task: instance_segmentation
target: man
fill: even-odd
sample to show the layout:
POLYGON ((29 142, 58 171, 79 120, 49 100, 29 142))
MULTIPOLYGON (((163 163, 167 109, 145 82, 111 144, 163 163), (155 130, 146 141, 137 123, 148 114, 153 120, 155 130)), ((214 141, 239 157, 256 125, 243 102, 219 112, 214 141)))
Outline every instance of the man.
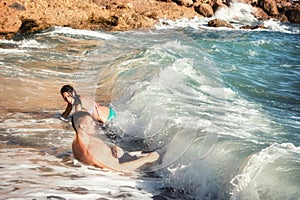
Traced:
POLYGON ((146 164, 155 162, 159 158, 159 154, 156 152, 154 152, 143 154, 140 152, 135 155, 135 159, 130 161, 121 163, 121 159, 126 155, 132 158, 133 157, 124 152, 120 147, 116 146, 110 147, 105 142, 100 139, 95 137, 96 131, 96 124, 89 113, 84 111, 80 111, 73 114, 72 119, 72 125, 76 133, 76 137, 73 142, 72 147, 73 153, 76 159, 85 164, 91 165, 116 171, 132 172, 146 164))

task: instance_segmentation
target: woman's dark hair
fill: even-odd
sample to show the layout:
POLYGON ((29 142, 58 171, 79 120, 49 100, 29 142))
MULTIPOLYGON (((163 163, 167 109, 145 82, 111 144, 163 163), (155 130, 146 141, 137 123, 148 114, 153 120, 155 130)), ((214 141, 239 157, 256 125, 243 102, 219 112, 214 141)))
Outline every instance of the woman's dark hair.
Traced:
POLYGON ((74 99, 75 101, 74 100, 74 105, 82 104, 81 103, 81 101, 78 94, 76 92, 74 88, 70 85, 65 85, 61 88, 60 93, 63 94, 65 92, 69 93, 74 99))
POLYGON ((69 85, 65 85, 61 88, 60 92, 61 94, 65 92, 68 92, 73 93, 75 91, 73 87, 69 85))

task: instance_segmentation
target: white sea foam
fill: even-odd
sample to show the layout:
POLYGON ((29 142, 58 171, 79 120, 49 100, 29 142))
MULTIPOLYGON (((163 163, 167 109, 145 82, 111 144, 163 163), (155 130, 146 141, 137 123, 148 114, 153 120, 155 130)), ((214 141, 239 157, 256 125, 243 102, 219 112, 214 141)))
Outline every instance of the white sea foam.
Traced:
POLYGON ((216 18, 224 20, 233 23, 233 25, 237 28, 241 25, 248 24, 252 24, 257 22, 258 20, 254 17, 252 13, 253 11, 252 7, 246 4, 242 3, 233 3, 227 8, 221 8, 220 10, 216 11, 213 17, 209 18, 200 18, 196 17, 192 19, 181 19, 174 21, 161 19, 160 24, 155 27, 158 29, 179 28, 180 27, 191 27, 195 29, 203 28, 208 29, 230 30, 232 30, 230 28, 222 27, 218 28, 210 27, 207 26, 207 22, 211 20, 216 18))
POLYGON ((6 54, 22 54, 27 52, 27 50, 17 49, 4 49, 0 48, 0 53, 5 55, 6 54))
POLYGON ((160 185, 155 178, 144 178, 137 179, 138 174, 129 175, 125 176, 121 174, 101 170, 97 168, 82 165, 75 167, 71 160, 67 163, 62 163, 61 159, 57 158, 53 155, 46 153, 41 150, 30 148, 0 148, 1 155, 7 159, 1 159, 0 164, 1 185, 2 191, 1 198, 6 199, 47 199, 51 198, 78 199, 96 199, 100 198, 111 199, 152 199, 154 190, 160 185))
MULTIPOLYGON (((279 22, 273 21, 275 20, 259 21, 253 14, 253 7, 247 4, 235 2, 231 3, 229 7, 225 7, 221 8, 215 12, 214 16, 210 18, 200 18, 196 17, 192 19, 180 19, 173 21, 172 20, 160 19, 160 23, 154 27, 159 30, 162 29, 173 29, 185 27, 190 27, 196 29, 224 30, 229 31, 235 30, 244 25, 256 25, 262 23, 268 29, 255 29, 252 31, 274 31, 292 34, 300 34, 300 28, 287 26, 279 22), (223 27, 217 27, 219 28, 211 27, 207 26, 208 21, 216 18, 224 20, 232 24, 235 28, 235 29, 223 27)), ((251 30, 244 29, 241 31, 249 31, 251 30)))
POLYGON ((46 49, 50 47, 48 44, 42 43, 35 40, 29 39, 30 40, 26 40, 18 41, 17 44, 18 44, 20 48, 33 48, 46 49))
POLYGON ((178 19, 174 21, 172 20, 164 19, 160 19, 159 21, 160 23, 156 25, 155 24, 156 29, 160 30, 161 29, 172 29, 184 27, 191 27, 198 30, 199 26, 203 26, 203 25, 207 24, 208 20, 209 19, 200 18, 196 17, 192 19, 182 18, 184 19, 178 19))
MULTIPOLYGON (((36 80, 36 78, 62 77, 63 77, 71 79, 77 74, 68 72, 69 73, 59 71, 57 70, 52 70, 33 68, 27 68, 19 66, 19 67, 6 66, 2 66, 2 72, 10 75, 15 76, 15 74, 18 74, 18 77, 23 77, 32 78, 32 80, 25 79, 24 81, 29 82, 36 82, 38 86, 38 82, 36 80)), ((1 48, 0 51, 1 53, 1 48)))
POLYGON ((300 147, 296 147, 291 143, 285 143, 281 144, 275 143, 270 146, 257 153, 253 154, 249 159, 241 172, 231 180, 231 184, 234 186, 231 199, 239 199, 246 196, 251 199, 275 199, 273 198, 287 199, 294 195, 300 197, 299 188, 297 188, 297 182, 300 178, 298 173, 300 165, 300 147), (293 174, 294 177, 286 177, 287 174, 293 174))
POLYGON ((42 49, 46 49, 50 47, 48 44, 40 42, 34 39, 25 39, 17 41, 13 40, 0 40, 0 44, 9 45, 13 48, 19 48, 23 49, 30 48, 42 49))
POLYGON ((54 27, 54 30, 49 32, 51 34, 61 34, 72 35, 85 36, 95 38, 104 39, 109 40, 114 39, 114 36, 110 34, 98 31, 83 30, 75 29, 67 27, 56 27, 58 26, 54 27))
POLYGON ((254 10, 253 9, 250 5, 242 3, 233 3, 227 8, 228 7, 224 7, 215 12, 214 17, 220 19, 224 20, 228 22, 231 22, 239 24, 249 24, 256 23, 257 21, 257 19, 252 14, 254 10))
POLYGON ((273 31, 285 33, 292 34, 298 34, 300 33, 300 29, 295 27, 295 28, 285 25, 277 21, 275 21, 271 19, 270 20, 264 21, 263 25, 267 28, 269 29, 267 30, 273 31))
MULTIPOLYGON (((161 166, 156 166, 158 169, 169 166, 165 173, 165 186, 177 189, 183 189, 187 199, 191 193, 191 198, 205 198, 210 199, 214 198, 213 194, 218 194, 222 193, 216 185, 226 185, 230 180, 226 173, 235 175, 238 162, 233 160, 244 155, 235 155, 241 151, 252 152, 252 148, 244 150, 246 146, 245 141, 255 145, 266 145, 265 137, 273 137, 281 131, 273 126, 272 122, 259 103, 254 103, 240 97, 238 93, 229 88, 224 86, 219 72, 214 68, 214 64, 205 53, 187 46, 182 42, 173 41, 158 45, 155 45, 148 49, 142 57, 126 60, 126 68, 125 72, 132 77, 122 76, 123 81, 129 81, 133 76, 135 84, 130 85, 132 90, 124 100, 127 108, 127 115, 123 116, 119 111, 121 119, 129 119, 133 115, 142 121, 143 126, 132 134, 131 127, 127 128, 128 134, 144 136, 146 128, 148 132, 155 131, 156 136, 145 140, 151 147, 160 145, 166 148, 161 166), (149 66, 141 67, 139 63, 149 63, 147 59, 153 58, 157 58, 153 61, 160 69, 155 68, 151 71, 149 66), (230 138, 228 143, 222 144, 224 138, 230 138), (148 117, 152 110, 156 110, 152 117, 148 117), (159 131, 155 130, 159 123, 159 131), (226 161, 228 166, 222 166, 226 161), (163 62, 168 60, 167 65, 163 62), (162 119, 158 116, 162 114, 162 119)), ((140 121, 128 120, 134 124, 141 124, 140 121)), ((121 91, 128 86, 120 84, 121 91)), ((226 190, 225 186, 220 190, 226 190)))

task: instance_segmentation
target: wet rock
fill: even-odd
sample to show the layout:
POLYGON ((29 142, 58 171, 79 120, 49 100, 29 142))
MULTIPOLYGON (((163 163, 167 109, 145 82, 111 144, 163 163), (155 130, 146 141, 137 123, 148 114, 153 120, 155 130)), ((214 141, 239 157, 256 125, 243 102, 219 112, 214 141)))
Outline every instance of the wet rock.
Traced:
POLYGON ((260 20, 265 20, 263 21, 268 20, 271 18, 262 8, 261 8, 256 8, 254 13, 253 14, 256 18, 260 20))
POLYGON ((38 26, 35 20, 29 19, 23 19, 22 22, 21 26, 18 31, 22 33, 25 32, 29 32, 33 29, 38 26))
POLYGON ((19 18, 21 11, 22 10, 15 8, 19 6, 17 6, 12 2, 2 2, 1 0, 0 7, 0 34, 4 35, 9 35, 17 32, 21 26, 22 25, 22 21, 19 18))
POLYGON ((212 19, 214 20, 210 20, 208 23, 208 26, 211 27, 221 27, 234 28, 231 24, 223 20, 219 19, 212 19))
POLYGON ((258 0, 258 6, 262 8, 266 13, 272 16, 278 15, 279 13, 277 7, 276 1, 274 0, 258 0))
POLYGON ((250 29, 251 30, 260 28, 261 29, 266 29, 266 27, 262 24, 253 26, 249 25, 246 25, 239 28, 242 29, 250 29))
POLYGON ((289 22, 289 21, 286 15, 284 14, 279 14, 275 16, 274 15, 274 19, 278 20, 276 21, 285 22, 289 22))
POLYGON ((205 17, 212 17, 214 13, 214 11, 212 7, 208 4, 207 3, 203 3, 199 5, 194 7, 196 12, 200 14, 205 17))
POLYGON ((215 0, 215 2, 212 6, 212 7, 214 11, 215 12, 220 9, 222 8, 226 8, 228 6, 221 0, 215 0))
POLYGON ((260 19, 264 20, 268 20, 272 18, 278 21, 283 22, 300 23, 300 13, 299 15, 300 9, 300 3, 299 1, 287 0, 240 0, 240 2, 252 5, 255 8, 256 12, 255 10, 254 16, 260 19))
POLYGON ((281 1, 278 0, 277 1, 277 7, 279 12, 281 13, 285 12, 285 8, 291 7, 292 5, 292 3, 286 0, 282 0, 284 1, 280 0, 281 1))
POLYGON ((193 5, 193 0, 175 0, 173 1, 179 5, 184 6, 185 6, 189 7, 193 5))
MULTIPOLYGON (((182 18, 207 17, 212 17, 215 12, 222 7, 228 6, 234 1, 230 0, 145 0, 141 1, 133 0, 53 0, 2 0, 0 3, 0 38, 10 39, 17 33, 33 32, 46 29, 52 26, 66 26, 78 29, 86 29, 112 31, 122 31, 134 29, 150 28, 161 19, 169 19, 174 20, 182 18)), ((255 15, 258 19, 267 20, 271 18, 284 22, 300 23, 300 6, 299 1, 282 0, 238 0, 251 5, 256 8, 255 15)), ((214 24, 213 22, 212 26, 231 26, 223 24, 214 24)))
POLYGON ((296 23, 300 23, 300 6, 296 6, 298 7, 292 7, 285 12, 285 14, 289 22, 296 23))

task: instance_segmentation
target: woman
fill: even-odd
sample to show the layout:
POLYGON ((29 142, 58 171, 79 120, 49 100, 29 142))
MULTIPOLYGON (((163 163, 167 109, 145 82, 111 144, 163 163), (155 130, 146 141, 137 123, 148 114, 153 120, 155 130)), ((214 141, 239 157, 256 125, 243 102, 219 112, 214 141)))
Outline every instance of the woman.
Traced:
POLYGON ((111 108, 105 106, 101 106, 98 104, 91 98, 78 95, 72 86, 68 85, 64 85, 61 89, 60 92, 64 100, 68 103, 66 108, 64 112, 60 115, 60 119, 64 121, 69 121, 68 117, 72 111, 73 107, 75 107, 75 111, 79 111, 83 110, 89 112, 93 118, 93 119, 101 122, 104 123, 111 120, 116 117, 116 115, 115 111, 111 108))

